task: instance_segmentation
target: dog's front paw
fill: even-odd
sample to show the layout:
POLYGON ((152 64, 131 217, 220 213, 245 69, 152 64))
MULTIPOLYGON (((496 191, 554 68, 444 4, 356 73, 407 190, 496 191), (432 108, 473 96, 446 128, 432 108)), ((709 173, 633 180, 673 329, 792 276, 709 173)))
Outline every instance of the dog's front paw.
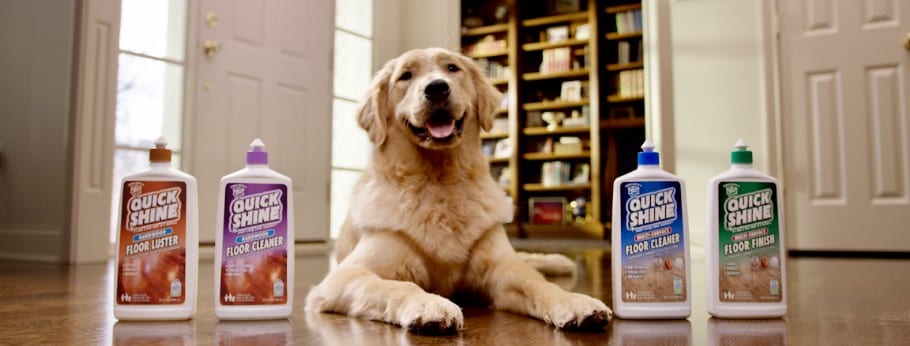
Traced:
POLYGON ((612 318, 612 311, 601 301, 585 295, 574 293, 570 293, 571 296, 552 307, 548 322, 561 329, 573 331, 603 331, 612 318))
POLYGON ((457 334, 459 330, 463 327, 463 316, 460 308, 452 302, 440 296, 432 294, 428 294, 410 299, 402 308, 400 322, 401 326, 405 327, 412 333, 428 335, 448 335, 457 334))

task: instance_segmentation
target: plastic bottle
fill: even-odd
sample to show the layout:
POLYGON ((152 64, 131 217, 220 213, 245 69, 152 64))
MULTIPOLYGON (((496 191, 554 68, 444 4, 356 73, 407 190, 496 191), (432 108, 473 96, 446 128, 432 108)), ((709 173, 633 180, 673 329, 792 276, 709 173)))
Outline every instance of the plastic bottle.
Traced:
POLYGON ((286 319, 292 314, 294 282, 294 219, 291 179, 270 169, 268 165, 268 155, 261 140, 257 138, 251 144, 246 156, 246 167, 223 177, 220 182, 216 239, 215 284, 215 315, 219 320, 286 319))
POLYGON ((771 318, 784 316, 787 310, 785 290, 786 277, 785 254, 782 250, 784 242, 784 225, 777 179, 753 169, 752 152, 747 150, 747 144, 739 139, 731 156, 732 168, 712 178, 708 183, 707 230, 708 277, 707 302, 708 312, 713 316, 721 318, 771 318))
POLYGON ((194 177, 171 167, 171 151, 167 149, 165 139, 160 137, 149 154, 150 166, 143 171, 123 177, 121 184, 121 194, 117 239, 117 262, 115 281, 114 316, 121 320, 186 320, 193 316, 196 304, 198 257, 197 185, 194 177))
POLYGON ((661 169, 659 165, 659 155, 650 141, 646 140, 642 146, 643 152, 638 153, 638 169, 616 179, 613 186, 612 239, 613 307, 617 316, 626 319, 668 319, 689 317, 691 310, 689 236, 686 219, 685 184, 681 179, 661 169))

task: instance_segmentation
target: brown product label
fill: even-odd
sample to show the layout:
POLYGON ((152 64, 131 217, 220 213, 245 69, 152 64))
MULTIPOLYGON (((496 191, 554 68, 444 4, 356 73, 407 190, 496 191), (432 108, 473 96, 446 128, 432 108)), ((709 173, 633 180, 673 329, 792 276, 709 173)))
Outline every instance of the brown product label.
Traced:
POLYGON ((121 200, 117 273, 117 285, 116 300, 118 304, 137 305, 160 304, 181 304, 185 301, 186 263, 186 183, 178 181, 161 182, 157 181, 125 181, 123 186, 121 200))

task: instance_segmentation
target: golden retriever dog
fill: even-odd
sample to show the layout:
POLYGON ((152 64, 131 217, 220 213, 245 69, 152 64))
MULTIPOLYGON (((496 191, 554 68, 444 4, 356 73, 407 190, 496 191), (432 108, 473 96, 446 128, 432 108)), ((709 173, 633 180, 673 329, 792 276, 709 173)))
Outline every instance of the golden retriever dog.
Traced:
POLYGON ((523 261, 513 249, 502 226, 511 217, 512 206, 508 204, 502 190, 491 177, 487 161, 481 151, 480 130, 490 130, 501 96, 470 59, 443 49, 430 48, 409 51, 387 63, 377 74, 357 117, 359 125, 366 130, 374 147, 370 163, 355 188, 348 215, 336 245, 338 265, 321 283, 311 289, 306 300, 306 308, 312 311, 337 313, 399 325, 412 332, 424 334, 455 334, 464 326, 460 307, 445 297, 460 293, 482 298, 494 308, 534 317, 561 329, 603 331, 613 312, 601 301, 588 296, 563 290, 523 261))

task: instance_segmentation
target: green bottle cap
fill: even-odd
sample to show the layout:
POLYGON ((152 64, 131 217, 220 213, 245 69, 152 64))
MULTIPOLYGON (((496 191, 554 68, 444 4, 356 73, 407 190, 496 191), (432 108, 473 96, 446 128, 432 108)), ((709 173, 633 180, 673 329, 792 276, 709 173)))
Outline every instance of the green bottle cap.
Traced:
POLYGON ((735 150, 731 152, 731 162, 734 164, 753 164, 752 151, 747 150, 748 146, 746 142, 741 139, 739 139, 734 146, 735 150))

